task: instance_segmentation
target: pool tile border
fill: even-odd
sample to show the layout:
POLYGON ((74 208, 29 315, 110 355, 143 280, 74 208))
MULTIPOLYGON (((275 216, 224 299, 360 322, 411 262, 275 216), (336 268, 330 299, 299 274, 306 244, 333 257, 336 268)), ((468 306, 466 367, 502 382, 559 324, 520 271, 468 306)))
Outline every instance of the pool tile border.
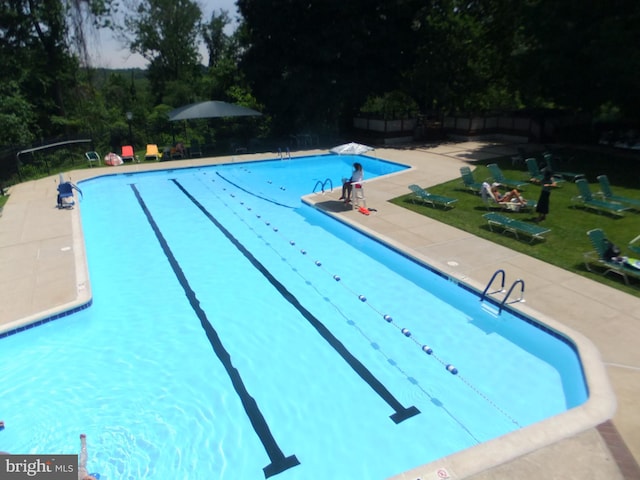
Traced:
POLYGON ((92 305, 93 301, 91 298, 89 301, 71 308, 48 316, 39 320, 33 321, 3 332, 0 332, 0 339, 2 339, 44 324, 72 315, 88 308, 92 305))

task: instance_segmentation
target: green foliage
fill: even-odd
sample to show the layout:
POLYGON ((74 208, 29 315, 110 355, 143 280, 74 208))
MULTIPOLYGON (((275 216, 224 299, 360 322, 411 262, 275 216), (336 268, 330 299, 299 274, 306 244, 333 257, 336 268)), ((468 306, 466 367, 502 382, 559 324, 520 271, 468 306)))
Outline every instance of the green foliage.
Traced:
POLYGON ((544 99, 562 107, 592 111, 609 102, 622 110, 624 114, 636 118, 640 103, 640 81, 637 74, 640 68, 640 30, 637 25, 640 20, 640 3, 633 1, 624 1, 612 3, 568 1, 538 0, 524 3, 520 31, 521 39, 520 48, 514 58, 518 72, 517 81, 525 102, 529 103, 537 98, 544 99))
POLYGON ((386 93, 382 96, 373 96, 368 98, 360 110, 361 112, 387 119, 395 119, 415 117, 419 111, 417 103, 408 95, 400 90, 386 93))
MULTIPOLYGON (((527 241, 515 239, 512 235, 490 231, 482 215, 488 211, 481 198, 464 187, 461 180, 456 179, 427 189, 432 193, 458 198, 455 208, 448 211, 433 208, 419 203, 415 204, 410 201, 410 195, 402 195, 391 202, 514 250, 635 295, 640 295, 640 282, 635 282, 629 287, 617 276, 605 276, 587 271, 584 265, 584 253, 593 250, 585 232, 594 228, 602 228, 611 240, 626 251, 625 245, 640 231, 640 213, 631 211, 622 218, 596 213, 578 206, 572 199, 578 195, 577 187, 569 181, 553 191, 550 198, 550 213, 542 224, 551 229, 545 241, 531 244, 527 241)), ((592 151, 578 150, 563 152, 564 158, 573 157, 572 162, 563 165, 569 170, 579 169, 592 179, 601 174, 607 174, 617 195, 640 199, 640 192, 635 181, 640 174, 637 158, 615 158, 592 151)), ((497 161, 506 177, 526 181, 528 177, 527 172, 513 167, 510 158, 504 158, 497 161)), ((537 200, 540 193, 539 185, 526 185, 522 193, 525 198, 537 200)), ((483 165, 477 164, 473 173, 476 180, 481 181, 490 177, 488 169, 483 165)), ((507 216, 529 222, 538 215, 534 212, 503 213, 507 216)), ((591 183, 591 189, 594 193, 599 191, 598 183, 591 183)))
POLYGON ((413 33, 410 26, 417 1, 390 2, 381 0, 332 0, 308 2, 239 0, 237 5, 246 22, 241 37, 245 50, 241 66, 256 96, 274 116, 277 132, 289 133, 309 128, 318 129, 335 129, 339 120, 349 121, 370 94, 394 90, 412 57, 413 33))
POLYGON ((233 56, 236 51, 234 37, 230 37, 225 34, 224 29, 231 21, 227 12, 223 10, 218 14, 213 12, 208 23, 202 25, 202 34, 209 56, 208 67, 216 67, 220 62, 233 56))
POLYGON ((131 50, 140 54, 149 61, 148 75, 151 85, 151 90, 157 103, 162 102, 166 91, 168 81, 181 80, 187 84, 195 78, 200 65, 197 41, 200 30, 201 10, 197 3, 190 0, 142 0, 138 4, 135 16, 125 17, 125 27, 134 34, 129 43, 131 50))
POLYGON ((23 96, 16 81, 8 81, 4 83, 0 83, 0 145, 25 145, 32 141, 36 136, 32 131, 37 131, 36 116, 33 110, 33 106, 23 96))

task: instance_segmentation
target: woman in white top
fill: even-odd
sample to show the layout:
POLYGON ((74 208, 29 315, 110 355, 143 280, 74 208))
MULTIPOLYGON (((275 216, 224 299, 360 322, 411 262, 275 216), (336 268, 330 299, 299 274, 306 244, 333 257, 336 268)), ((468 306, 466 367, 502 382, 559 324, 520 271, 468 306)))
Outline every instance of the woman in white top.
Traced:
POLYGON ((344 200, 347 204, 350 200, 352 189, 352 184, 356 184, 363 181, 363 168, 361 164, 356 161, 353 165, 353 172, 351 178, 347 180, 343 178, 342 194, 339 200, 344 200))

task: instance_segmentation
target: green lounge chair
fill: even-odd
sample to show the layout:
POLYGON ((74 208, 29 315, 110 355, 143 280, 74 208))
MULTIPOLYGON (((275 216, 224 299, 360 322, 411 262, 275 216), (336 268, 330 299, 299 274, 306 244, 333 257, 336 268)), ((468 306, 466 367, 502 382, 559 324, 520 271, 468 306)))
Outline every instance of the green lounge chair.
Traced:
POLYGON ((414 193, 411 197, 412 202, 415 203, 416 198, 417 199, 434 207, 442 206, 444 208, 453 208, 453 204, 459 200, 454 198, 431 194, 429 192, 415 184, 412 184, 407 187, 414 193))
POLYGON ((586 179, 579 179, 575 181, 579 191, 579 196, 573 198, 572 201, 580 203, 585 207, 594 210, 609 213, 620 216, 623 216, 623 212, 629 209, 629 207, 620 203, 616 203, 603 200, 595 199, 592 194, 586 179))
POLYGON ((571 181, 575 181, 580 178, 586 178, 585 174, 572 172, 560 171, 556 169, 557 166, 553 154, 547 152, 543 156, 546 163, 552 170, 554 172, 554 176, 560 176, 567 179, 571 181))
POLYGON ((609 181, 607 175, 601 175, 597 177, 600 184, 601 192, 600 192, 606 201, 615 202, 623 204, 635 209, 640 209, 640 200, 632 198, 616 195, 612 192, 609 181))
MULTIPOLYGON (((526 158, 525 162, 528 168, 530 181, 538 184, 542 182, 544 175, 539 168, 536 158, 526 158)), ((554 174, 553 179, 556 183, 561 183, 565 181, 561 176, 555 175, 554 174)))
POLYGON ((629 277, 640 279, 640 269, 632 267, 625 261, 615 261, 608 257, 609 242, 603 230, 598 228, 586 232, 595 250, 584 254, 584 262, 587 270, 593 272, 591 266, 594 260, 599 264, 605 268, 603 275, 611 272, 622 276, 626 284, 629 285, 629 277))
POLYGON ((93 164, 96 163, 100 166, 100 155, 95 151, 90 151, 85 153, 86 158, 89 163, 90 167, 93 167, 93 164))
POLYGON ((640 234, 633 239, 629 242, 628 247, 631 250, 635 253, 640 255, 640 234))
POLYGON ((460 168, 461 175, 464 186, 471 191, 476 194, 480 194, 482 191, 482 183, 476 182, 470 167, 465 166, 460 168))
POLYGON ((550 231, 550 229, 534 224, 510 218, 495 212, 491 212, 483 215, 483 216, 488 222, 490 230, 493 231, 494 227, 500 228, 503 233, 512 233, 518 240, 521 234, 529 238, 529 243, 531 243, 535 240, 545 240, 544 235, 550 231))
POLYGON ((522 182, 515 180, 506 178, 497 164, 489 164, 487 166, 494 181, 501 184, 513 189, 523 190, 527 183, 528 182, 522 182))

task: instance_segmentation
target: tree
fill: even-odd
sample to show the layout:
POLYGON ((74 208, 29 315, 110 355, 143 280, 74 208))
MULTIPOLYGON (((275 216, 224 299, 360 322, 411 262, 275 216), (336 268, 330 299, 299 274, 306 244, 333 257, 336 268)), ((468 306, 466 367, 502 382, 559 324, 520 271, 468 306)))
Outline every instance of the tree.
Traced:
POLYGON ((257 97, 277 119, 279 128, 282 133, 310 128, 317 129, 335 129, 339 122, 348 120, 364 102, 368 95, 392 90, 401 80, 401 75, 412 62, 413 31, 411 25, 414 10, 420 2, 416 0, 349 0, 313 0, 302 2, 291 0, 277 0, 270 2, 255 0, 238 0, 237 4, 244 19, 240 29, 244 52, 241 65, 257 97))
POLYGON ((200 61, 197 41, 200 30, 200 24, 202 13, 198 4, 190 0, 144 0, 138 3, 134 13, 125 19, 125 26, 132 34, 129 44, 132 51, 140 54, 149 61, 148 76, 156 104, 162 104, 167 82, 179 80, 188 83, 199 75, 200 61))
POLYGON ((0 3, 0 64, 4 65, 0 73, 0 83, 7 85, 5 92, 11 115, 3 117, 0 129, 8 129, 14 120, 23 128, 28 128, 30 133, 17 135, 21 139, 58 135, 77 129, 68 119, 77 106, 78 71, 79 63, 74 51, 79 52, 84 50, 84 36, 81 32, 83 25, 81 19, 98 19, 93 15, 108 12, 111 0, 45 0, 37 2, 33 0, 12 0, 0 3), (70 26, 67 20, 70 15, 74 20, 70 26))
POLYGON ((413 27, 418 35, 416 47, 416 63, 408 70, 407 75, 411 82, 414 95, 426 110, 467 110, 484 109, 501 106, 516 106, 509 85, 511 58, 519 22, 519 3, 506 0, 465 1, 457 0, 434 0, 427 5, 417 10, 413 27))
POLYGON ((227 11, 223 10, 218 14, 213 12, 208 23, 202 26, 202 34, 209 56, 208 64, 209 68, 215 67, 223 59, 231 57, 237 50, 237 46, 233 44, 233 37, 228 36, 224 31, 225 27, 231 22, 227 11))
POLYGON ((522 90, 523 98, 529 103, 538 103, 592 112, 599 107, 610 102, 618 106, 629 115, 636 117, 640 106, 640 81, 637 73, 640 69, 640 3, 632 0, 622 0, 611 3, 570 1, 537 0, 526 3, 521 24, 522 47, 516 54, 519 75, 518 82, 522 90))
POLYGON ((35 123, 36 116, 33 110, 33 106, 23 97, 19 90, 17 82, 13 81, 0 82, 0 145, 25 145, 37 138, 39 131, 35 123))

